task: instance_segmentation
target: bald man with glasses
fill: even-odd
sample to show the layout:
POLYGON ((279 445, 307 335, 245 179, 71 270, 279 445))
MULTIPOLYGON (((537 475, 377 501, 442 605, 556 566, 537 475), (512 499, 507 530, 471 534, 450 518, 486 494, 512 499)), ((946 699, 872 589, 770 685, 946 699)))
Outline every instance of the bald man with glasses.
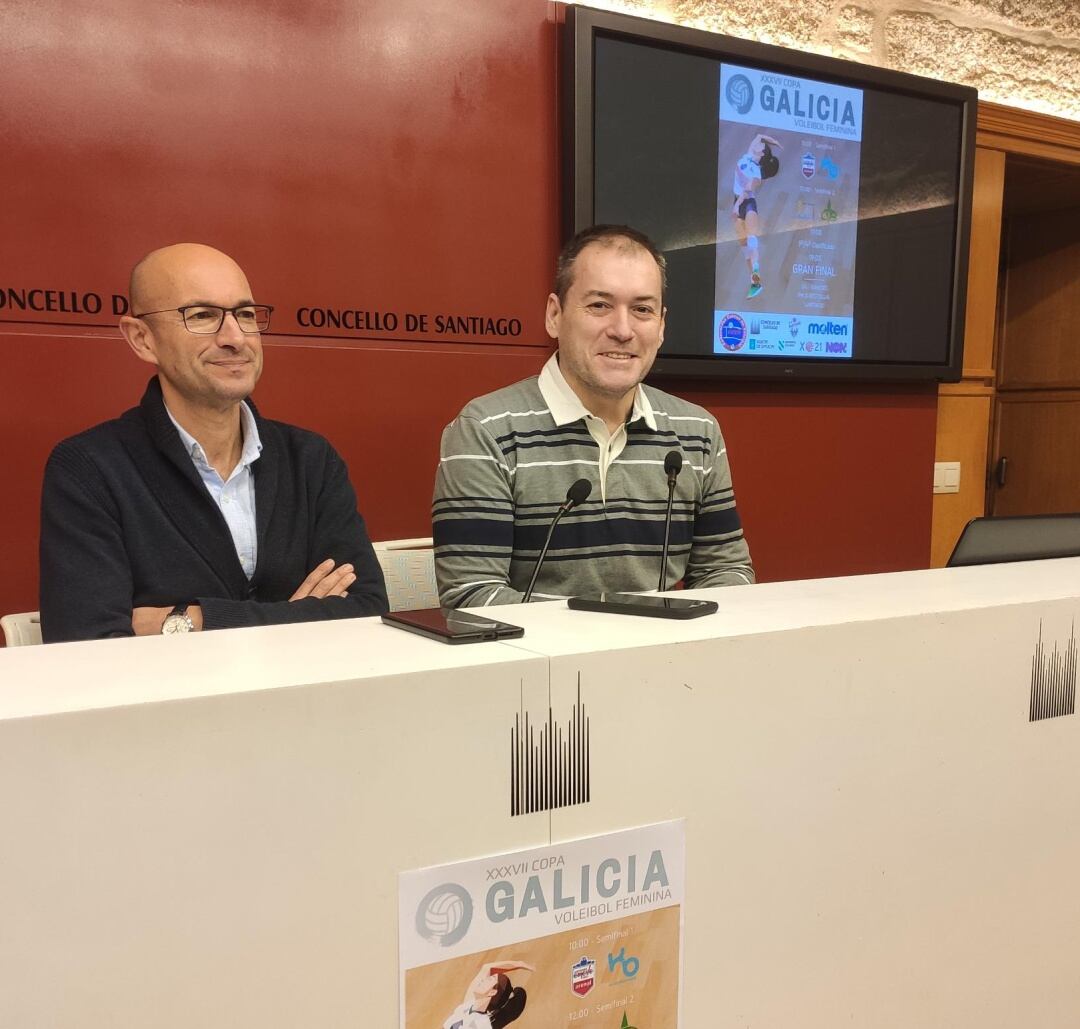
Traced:
POLYGON ((120 330, 136 356, 157 368, 137 409, 58 444, 48 461, 43 489, 41 544, 41 620, 45 642, 166 633, 374 615, 388 610, 384 583, 343 462, 326 440, 312 432, 262 418, 250 397, 264 365, 261 334, 268 329, 272 308, 255 302, 244 273, 233 259, 209 246, 184 243, 155 250, 136 265, 130 283, 131 315, 121 319, 120 330))

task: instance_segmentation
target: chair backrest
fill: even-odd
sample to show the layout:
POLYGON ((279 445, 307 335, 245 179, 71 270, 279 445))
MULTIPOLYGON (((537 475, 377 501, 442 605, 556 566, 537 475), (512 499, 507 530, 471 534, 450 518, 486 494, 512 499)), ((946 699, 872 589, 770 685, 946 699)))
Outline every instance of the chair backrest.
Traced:
POLYGON ((0 617, 0 627, 3 631, 6 647, 42 644, 39 611, 13 614, 0 617))
POLYGON ((950 567, 1080 556, 1080 513, 1049 515, 1012 516, 975 518, 966 525, 946 566, 950 567))
POLYGON ((383 571, 391 610, 396 611, 440 606, 434 568, 433 542, 431 538, 415 538, 374 543, 375 552, 383 571))

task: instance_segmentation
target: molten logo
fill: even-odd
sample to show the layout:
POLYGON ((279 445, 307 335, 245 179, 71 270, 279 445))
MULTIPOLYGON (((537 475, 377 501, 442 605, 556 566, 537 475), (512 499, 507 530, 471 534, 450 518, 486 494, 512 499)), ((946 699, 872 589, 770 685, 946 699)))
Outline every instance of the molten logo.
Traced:
POLYGON ((826 322, 810 322, 807 326, 807 332, 811 335, 848 336, 848 326, 844 324, 828 321, 826 322))

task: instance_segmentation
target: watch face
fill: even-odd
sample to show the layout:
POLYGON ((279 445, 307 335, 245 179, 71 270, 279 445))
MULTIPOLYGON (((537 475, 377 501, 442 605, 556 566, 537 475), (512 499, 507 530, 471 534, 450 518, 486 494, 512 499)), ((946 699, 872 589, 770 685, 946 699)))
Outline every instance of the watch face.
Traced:
POLYGON ((186 613, 170 613, 165 619, 162 625, 162 634, 178 634, 190 632, 192 627, 191 622, 186 613))

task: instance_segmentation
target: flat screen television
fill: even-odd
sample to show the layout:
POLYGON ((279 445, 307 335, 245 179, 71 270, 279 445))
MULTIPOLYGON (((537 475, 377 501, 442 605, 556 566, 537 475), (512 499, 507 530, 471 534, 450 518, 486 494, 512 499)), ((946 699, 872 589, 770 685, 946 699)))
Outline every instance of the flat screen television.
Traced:
POLYGON ((573 6, 567 10, 562 46, 565 234, 595 223, 629 224, 653 237, 668 259, 667 324, 655 374, 776 379, 957 380, 961 375, 977 92, 971 88, 661 23, 573 6))

